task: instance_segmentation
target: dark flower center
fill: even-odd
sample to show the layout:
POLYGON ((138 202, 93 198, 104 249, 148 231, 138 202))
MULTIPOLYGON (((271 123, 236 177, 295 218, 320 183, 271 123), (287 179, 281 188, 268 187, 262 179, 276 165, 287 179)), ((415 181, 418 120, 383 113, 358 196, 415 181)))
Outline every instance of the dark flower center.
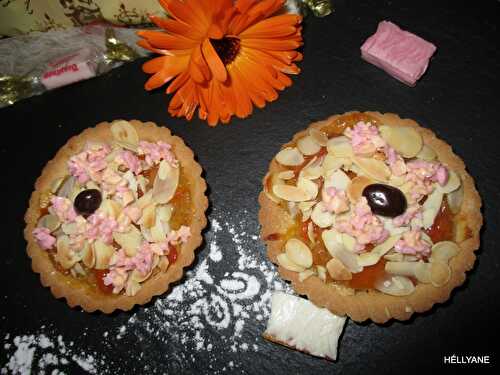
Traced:
POLYGON ((236 57, 240 49, 240 39, 233 37, 225 37, 221 39, 209 39, 218 55, 222 61, 224 65, 230 64, 236 57))

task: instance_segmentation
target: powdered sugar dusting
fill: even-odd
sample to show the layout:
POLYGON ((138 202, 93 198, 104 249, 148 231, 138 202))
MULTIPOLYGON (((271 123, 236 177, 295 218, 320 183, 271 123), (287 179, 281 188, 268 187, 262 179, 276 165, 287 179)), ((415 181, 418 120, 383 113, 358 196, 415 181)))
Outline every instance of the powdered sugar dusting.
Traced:
POLYGON ((125 322, 116 328, 101 333, 102 343, 112 353, 116 350, 121 352, 134 342, 130 360, 127 364, 108 359, 102 352, 67 343, 57 331, 43 326, 37 332, 13 337, 9 335, 4 337, 4 350, 7 354, 7 360, 0 373, 28 373, 53 374, 73 373, 72 369, 93 374, 124 372, 123 366, 132 367, 137 366, 136 370, 151 373, 179 372, 201 363, 205 372, 218 373, 242 371, 241 353, 246 356, 259 352, 263 343, 261 335, 270 312, 271 291, 280 290, 292 293, 290 287, 278 277, 274 267, 267 259, 263 243, 259 240, 257 223, 248 219, 250 215, 245 210, 237 215, 214 211, 210 220, 210 230, 205 236, 206 244, 205 249, 197 254, 197 263, 171 291, 163 297, 158 297, 149 307, 141 307, 125 322))
POLYGON ((56 335, 44 326, 42 326, 39 331, 33 334, 16 336, 11 339, 8 333, 4 338, 4 342, 3 349, 10 353, 8 361, 0 370, 0 374, 28 374, 32 373, 41 374, 62 374, 74 372, 75 367, 88 373, 92 374, 103 373, 103 365, 106 363, 105 358, 101 353, 91 352, 75 347, 73 342, 66 343, 61 335, 56 335), (101 370, 97 371, 100 365, 101 370))
MULTIPOLYGON (((234 353, 251 351, 255 352, 259 351, 260 334, 263 329, 255 330, 255 324, 262 325, 270 313, 270 298, 273 290, 284 290, 291 293, 290 287, 278 277, 274 267, 267 259, 258 235, 258 225, 247 220, 248 212, 240 212, 241 218, 228 220, 228 214, 222 215, 223 221, 215 214, 211 221, 212 231, 206 236, 209 252, 193 271, 187 272, 187 279, 173 289, 171 294, 162 299, 158 299, 153 306, 140 311, 131 318, 126 326, 126 334, 152 336, 164 343, 180 343, 184 349, 176 354, 184 361, 207 360, 204 351, 221 352, 229 350, 234 353), (250 334, 257 332, 258 336, 250 334)), ((209 364, 223 372, 240 366, 237 360, 224 364, 220 363, 215 353, 208 358, 209 364)))

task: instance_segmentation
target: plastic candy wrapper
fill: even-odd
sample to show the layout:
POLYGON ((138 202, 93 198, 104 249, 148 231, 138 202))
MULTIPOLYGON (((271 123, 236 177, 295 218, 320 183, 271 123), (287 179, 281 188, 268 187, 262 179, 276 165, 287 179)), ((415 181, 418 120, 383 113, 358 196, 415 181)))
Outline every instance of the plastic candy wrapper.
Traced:
POLYGON ((285 9, 290 13, 302 14, 304 16, 308 15, 310 11, 314 16, 319 17, 324 17, 328 15, 333 12, 333 8, 330 0, 288 0, 285 4, 285 9))
POLYGON ((0 107, 7 106, 21 99, 40 94, 49 90, 103 74, 127 61, 131 61, 148 53, 136 46, 137 37, 134 30, 99 24, 41 33, 37 32, 22 36, 9 38, 0 41, 0 98, 0 107))

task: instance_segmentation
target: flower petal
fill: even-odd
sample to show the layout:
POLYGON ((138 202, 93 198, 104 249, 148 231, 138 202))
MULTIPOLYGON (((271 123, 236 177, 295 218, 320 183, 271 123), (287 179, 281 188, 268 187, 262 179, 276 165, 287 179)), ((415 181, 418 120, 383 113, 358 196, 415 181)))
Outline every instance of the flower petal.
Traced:
POLYGON ((212 73, 217 80, 224 82, 227 78, 227 72, 225 67, 211 43, 209 39, 206 39, 202 45, 202 49, 203 55, 212 73))
POLYGON ((188 38, 183 37, 183 36, 167 34, 167 33, 159 31, 151 31, 143 30, 138 32, 137 31, 137 35, 146 39, 152 46, 169 50, 178 50, 191 48, 195 46, 198 42, 188 38))

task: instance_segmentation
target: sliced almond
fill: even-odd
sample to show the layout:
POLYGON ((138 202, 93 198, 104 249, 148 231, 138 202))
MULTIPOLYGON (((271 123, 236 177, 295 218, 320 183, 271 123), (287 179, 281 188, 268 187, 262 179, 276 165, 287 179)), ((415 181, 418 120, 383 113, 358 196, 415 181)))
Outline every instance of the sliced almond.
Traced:
POLYGON ((104 199, 99 208, 99 211, 103 213, 103 214, 116 220, 116 219, 121 213, 123 209, 122 205, 118 202, 114 200, 110 199, 104 199))
POLYGON ((135 296, 141 288, 141 284, 136 281, 129 278, 126 285, 125 291, 125 295, 128 296, 135 296))
POLYGON ((354 154, 349 138, 342 136, 329 139, 327 145, 328 153, 331 153, 334 157, 341 158, 352 158, 354 154))
POLYGON ((94 268, 100 270, 109 268, 109 262, 114 253, 114 249, 113 246, 105 244, 102 240, 97 240, 93 243, 95 258, 95 263, 94 268))
POLYGON ((382 181, 384 182, 388 180, 391 175, 391 172, 388 166, 382 161, 375 159, 371 158, 357 157, 353 157, 353 161, 360 169, 365 175, 374 179, 378 181, 382 181))
POLYGON ((136 201, 135 205, 142 210, 147 206, 151 204, 152 200, 152 191, 150 190, 142 196, 136 201))
POLYGON ((297 141, 297 147, 302 154, 305 155, 313 155, 317 153, 321 150, 321 146, 315 141, 313 137, 310 136, 306 136, 301 138, 297 141))
POLYGON ((441 241, 433 245, 430 258, 430 262, 439 262, 448 263, 450 259, 458 254, 460 250, 459 246, 455 243, 451 241, 441 241))
POLYGON ((307 269, 307 270, 300 272, 298 278, 299 276, 299 281, 302 282, 309 278, 310 277, 314 275, 315 275, 315 271, 311 269, 307 269))
POLYGON ((339 240, 339 233, 332 229, 333 230, 326 230, 322 232, 322 238, 325 245, 331 256, 341 261, 348 270, 353 273, 361 272, 363 268, 358 262, 357 257, 355 254, 345 249, 341 239, 339 240))
POLYGON ((153 241, 157 243, 165 241, 167 234, 164 229, 164 227, 159 217, 157 215, 156 218, 156 222, 154 226, 150 228, 150 230, 153 241))
POLYGON ((95 259, 95 254, 94 247, 92 246, 85 246, 82 255, 82 260, 85 266, 89 268, 94 268, 96 257, 95 259))
POLYGON ((352 164, 351 159, 349 158, 337 157, 332 154, 328 153, 325 157, 322 164, 323 172, 325 175, 329 172, 332 172, 341 168, 345 165, 348 165, 352 164))
POLYGON ((306 191, 295 186, 288 185, 284 185, 278 184, 280 185, 273 185, 272 191, 275 196, 281 199, 288 201, 296 202, 307 201, 310 199, 310 195, 306 191))
POLYGON ((58 191, 62 184, 65 180, 68 177, 62 177, 55 179, 52 183, 50 187, 50 192, 54 194, 58 191))
POLYGON ((366 266, 370 266, 376 264, 384 255, 390 251, 401 237, 401 234, 392 236, 387 239, 382 243, 374 247, 371 251, 358 255, 358 262, 361 266, 365 267, 366 266))
POLYGON ((128 122, 123 120, 119 120, 113 122, 111 126, 111 132, 115 140, 121 143, 128 144, 132 146, 137 146, 139 143, 139 137, 134 127, 128 122))
POLYGON ((377 280, 374 285, 375 288, 385 294, 396 296, 404 296, 412 294, 415 290, 415 286, 410 279, 404 276, 391 276, 377 280))
POLYGON ((314 246, 316 242, 316 237, 313 224, 314 223, 310 222, 308 223, 307 232, 308 238, 309 240, 313 245, 314 246))
POLYGON ((357 243, 355 238, 345 233, 342 233, 342 242, 345 248, 350 251, 353 252, 355 252, 356 243, 357 243))
POLYGON ((160 204, 164 204, 169 202, 173 197, 178 186, 180 173, 180 167, 174 167, 172 166, 164 160, 160 163, 160 169, 162 169, 162 173, 157 173, 153 186, 152 191, 152 199, 155 203, 160 204))
POLYGON ((352 273, 346 268, 342 262, 335 258, 331 258, 326 265, 327 270, 332 279, 337 280, 351 280, 352 278, 352 273))
POLYGON ((422 148, 418 154, 415 156, 419 159, 421 159, 427 161, 432 161, 436 159, 437 157, 437 155, 435 151, 429 146, 425 144, 423 144, 422 148))
POLYGON ((77 256, 70 248, 70 238, 66 235, 62 235, 57 238, 56 247, 57 251, 54 259, 65 269, 70 269, 77 262, 78 262, 81 257, 77 256))
POLYGON ((50 232, 54 232, 56 230, 60 227, 61 223, 56 215, 48 214, 46 214, 39 219, 37 226, 47 228, 50 232))
POLYGON ((150 204, 144 207, 142 213, 141 219, 139 221, 140 224, 149 229, 150 228, 155 225, 156 221, 156 204, 154 203, 150 203, 150 204))
POLYGON ((403 127, 381 126, 379 128, 382 138, 393 148, 405 158, 411 158, 417 156, 421 150, 423 145, 423 140, 421 134, 415 129, 408 127, 403 127))
POLYGON ((328 137, 324 132, 315 128, 309 128, 309 134, 314 140, 317 144, 323 147, 327 147, 328 137))
POLYGON ((406 181, 405 175, 398 176, 392 175, 391 175, 389 180, 388 183, 390 185, 396 187, 402 186, 406 181))
POLYGON ((312 253, 308 246, 300 240, 292 238, 286 242, 285 246, 285 250, 286 254, 291 261, 300 267, 309 268, 312 266, 312 253))
POLYGON ((143 238, 140 231, 132 224, 129 231, 123 233, 117 232, 113 233, 113 238, 124 250, 127 256, 134 256, 137 252, 141 244, 142 244, 143 238))
POLYGON ((322 164, 322 160, 321 158, 313 157, 309 163, 302 169, 299 175, 299 178, 305 178, 310 180, 314 180, 322 176, 323 171, 322 164))
POLYGON ((75 222, 64 222, 66 223, 62 223, 61 228, 64 234, 71 235, 77 234, 78 230, 79 232, 79 227, 77 223, 75 222))
POLYGON ((172 215, 173 211, 173 206, 171 205, 161 205, 163 206, 158 206, 156 209, 156 214, 159 219, 160 220, 164 222, 168 222, 170 219, 172 215))
POLYGON ((277 173, 277 178, 284 180, 288 180, 293 178, 295 177, 295 173, 291 170, 286 170, 277 173))
POLYGON ((347 194, 351 202, 356 202, 361 198, 363 190, 369 185, 374 184, 374 180, 364 176, 355 176, 351 181, 347 189, 347 194))
MULTIPOLYGON (((277 175, 276 173, 272 173, 268 172, 264 178, 263 183, 263 188, 264 192, 269 199, 274 202, 278 204, 280 203, 281 199, 275 196, 273 192, 272 191, 272 187, 275 185, 282 184, 286 183, 281 179, 276 177, 277 175), (275 181, 272 180, 277 180, 275 181)), ((293 174, 294 175, 293 171, 289 171, 293 174)))
POLYGON ((57 196, 65 198, 68 198, 73 191, 75 187, 76 183, 76 178, 72 176, 68 176, 70 177, 65 178, 58 188, 57 192, 57 196))
POLYGON ((313 209, 311 213, 311 219, 314 224, 321 228, 326 228, 331 226, 334 222, 334 214, 331 213, 326 210, 324 205, 323 202, 318 202, 313 209))
POLYGON ((430 277, 432 285, 436 287, 440 287, 447 284, 451 277, 451 270, 447 263, 440 262, 437 261, 430 263, 430 277))
POLYGON ((306 192, 308 195, 308 199, 306 200, 312 200, 316 198, 318 194, 318 185, 314 182, 308 179, 304 178, 299 178, 297 183, 297 187, 302 190, 306 192))
POLYGON ((404 260, 404 258, 403 254, 395 252, 392 252, 387 254, 383 257, 384 259, 389 261, 400 262, 404 260))
POLYGON ((165 160, 162 160, 159 164, 157 175, 161 180, 164 180, 169 177, 170 173, 170 169, 172 168, 169 163, 165 160))
POLYGON ((414 277, 419 281, 423 283, 430 283, 430 263, 416 262, 407 262, 387 262, 385 265, 385 271, 390 274, 403 276, 414 277))
POLYGON ((276 161, 280 164, 286 166, 298 166, 304 164, 304 158, 301 152, 295 147, 286 147, 279 152, 275 157, 276 161))
POLYGON ((277 256, 277 260, 279 264, 280 265, 286 269, 290 271, 297 272, 302 272, 306 269, 292 262, 289 258, 286 253, 282 253, 277 256))
POLYGON ((448 179, 447 183, 443 186, 437 185, 437 189, 441 190, 443 193, 448 194, 446 193, 451 193, 456 190, 461 186, 461 181, 459 175, 452 170, 448 169, 448 179))
POLYGON ((461 209, 463 201, 464 195, 464 188, 462 183, 459 188, 452 192, 446 195, 448 205, 452 213, 455 214, 459 213, 461 209))
POLYGON ((294 219, 298 213, 299 211, 296 202, 292 202, 288 201, 290 202, 286 202, 289 214, 290 214, 291 219, 294 219))
POLYGON ((441 190, 435 188, 433 191, 427 198, 423 205, 423 209, 422 218, 423 227, 427 229, 432 226, 437 215, 440 209, 443 198, 443 194, 441 190))
POLYGON ((298 203, 298 208, 302 211, 306 211, 312 209, 316 202, 314 201, 306 201, 298 203))
POLYGON ((324 186, 325 189, 331 187, 333 187, 338 190, 347 190, 351 183, 351 181, 347 174, 342 171, 343 170, 338 169, 337 171, 331 172, 328 173, 325 179, 324 186))
POLYGON ((316 265, 317 275, 318 273, 318 278, 324 282, 326 281, 326 273, 327 271, 325 267, 323 266, 318 265, 317 267, 316 265))

